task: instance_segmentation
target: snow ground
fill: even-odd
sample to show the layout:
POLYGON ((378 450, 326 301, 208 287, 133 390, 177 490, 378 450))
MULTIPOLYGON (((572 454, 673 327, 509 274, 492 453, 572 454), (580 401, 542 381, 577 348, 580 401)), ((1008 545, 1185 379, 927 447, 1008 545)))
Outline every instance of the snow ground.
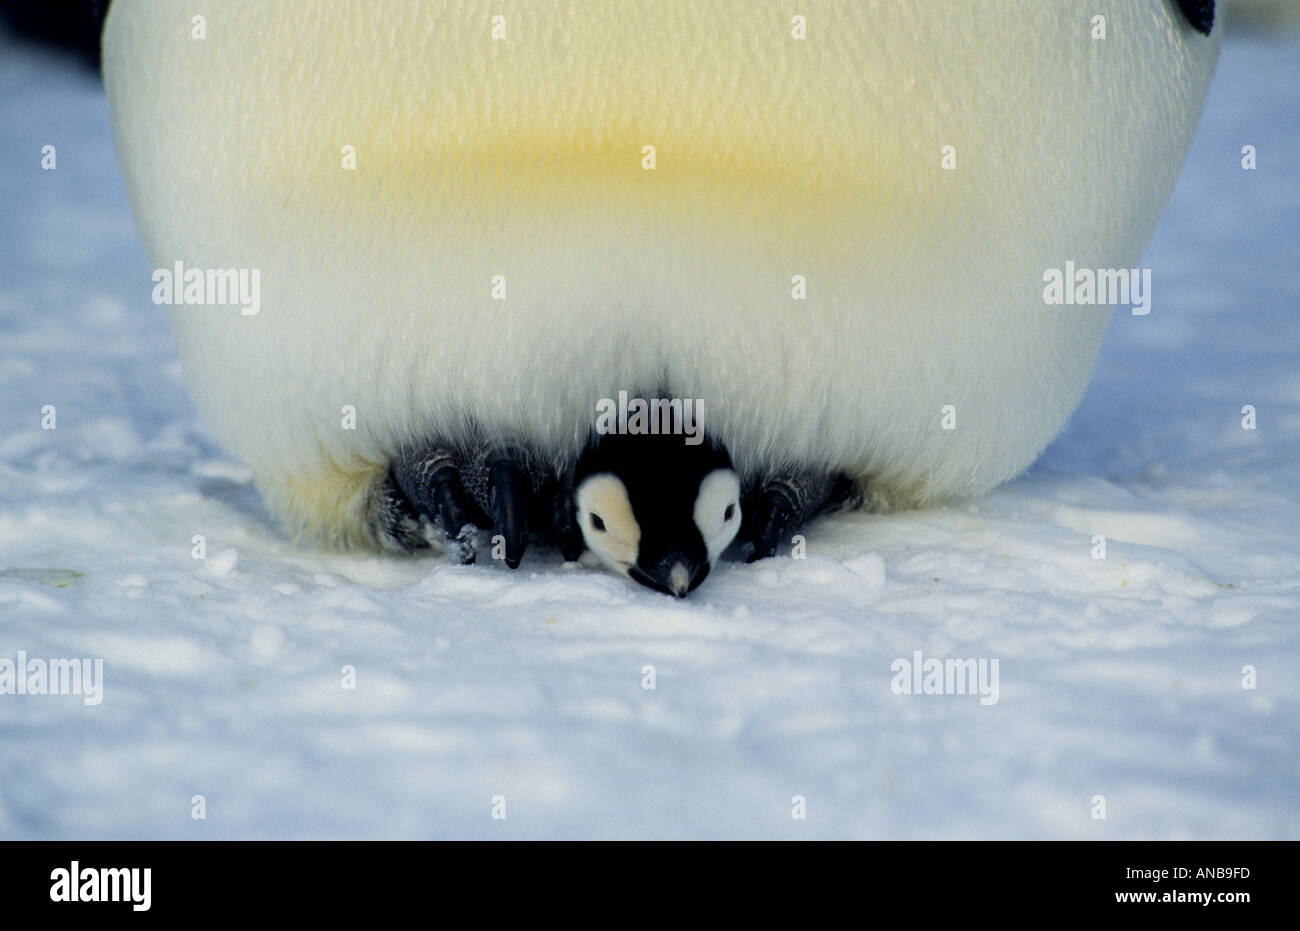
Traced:
POLYGON ((328 554, 294 546, 269 521, 243 467, 223 456, 195 418, 115 166, 105 99, 95 80, 39 53, 0 46, 0 657, 103 657, 105 699, 0 695, 0 838, 481 837, 1300 838, 1300 755, 1297 750, 1300 595, 1300 56, 1293 41, 1230 40, 1186 171, 1147 258, 1156 280, 1152 314, 1115 316, 1091 389, 1067 431, 1027 475, 986 497, 927 512, 829 518, 810 530, 808 559, 724 565, 685 603, 531 552, 522 570, 328 554), (892 694, 892 660, 923 655, 999 659, 1000 699, 892 694), (57 171, 39 170, 40 147, 57 145, 57 171), (1258 170, 1240 170, 1244 144, 1257 146, 1258 170), (191 559, 192 535, 206 535, 207 560, 191 559), (1257 407, 1258 429, 1240 429, 1244 404, 1257 407), (1107 559, 1091 558, 1093 534, 1108 536, 1107 559), (57 430, 40 429, 45 404, 57 407, 57 430), (206 796, 207 820, 191 818, 193 795, 206 796), (1258 688, 1242 689, 1242 666, 1257 667, 1258 688), (356 666, 357 689, 341 688, 342 666, 356 666), (794 795, 806 797, 807 820, 790 817, 794 795), (1106 796, 1106 819, 1092 818, 1093 795, 1106 796), (506 820, 491 818, 495 795, 506 797, 506 820), (656 689, 642 689, 643 666, 655 666, 656 689))

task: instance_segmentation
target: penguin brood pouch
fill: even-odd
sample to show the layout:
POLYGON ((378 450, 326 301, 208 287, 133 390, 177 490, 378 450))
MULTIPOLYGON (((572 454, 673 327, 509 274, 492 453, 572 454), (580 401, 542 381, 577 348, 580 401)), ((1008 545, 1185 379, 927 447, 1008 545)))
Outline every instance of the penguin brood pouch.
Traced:
POLYGON ((1113 306, 1100 300, 1051 300, 1053 269, 1127 270, 1136 265, 1178 177, 1219 49, 1212 0, 1132 0, 1099 12, 1088 0, 867 0, 789 4, 748 0, 537 0, 507 8, 457 0, 223 0, 202 16, 181 0, 114 0, 103 30, 104 74, 126 187, 197 408, 225 447, 250 465, 267 505, 290 529, 326 544, 408 552, 429 547, 470 563, 486 532, 512 568, 534 534, 573 558, 588 548, 613 570, 676 596, 694 589, 733 541, 752 559, 774 554, 809 518, 837 506, 910 507, 982 492, 1022 471, 1056 435, 1082 396, 1113 306))

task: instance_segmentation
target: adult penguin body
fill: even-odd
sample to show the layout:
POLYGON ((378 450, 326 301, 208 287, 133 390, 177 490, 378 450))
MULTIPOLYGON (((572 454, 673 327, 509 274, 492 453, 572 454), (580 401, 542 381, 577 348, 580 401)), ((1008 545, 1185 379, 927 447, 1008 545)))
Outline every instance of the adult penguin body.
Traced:
POLYGON ((1138 0, 1102 10, 1083 0, 815 2, 648 0, 498 4, 405 0, 326 3, 225 0, 200 17, 182 0, 115 0, 104 29, 104 68, 119 156, 143 239, 155 266, 259 271, 260 310, 175 304, 169 310, 187 380, 199 409, 225 446, 250 464, 269 506, 291 525, 338 543, 375 544, 374 500, 400 450, 434 437, 454 445, 484 431, 520 442, 562 474, 591 432, 596 403, 628 389, 703 400, 706 429, 746 477, 809 467, 851 476, 877 505, 920 505, 985 490, 1023 470, 1058 432, 1081 397, 1113 306, 1044 303, 1048 270, 1134 268, 1176 180, 1199 115, 1219 44, 1210 3, 1138 0))

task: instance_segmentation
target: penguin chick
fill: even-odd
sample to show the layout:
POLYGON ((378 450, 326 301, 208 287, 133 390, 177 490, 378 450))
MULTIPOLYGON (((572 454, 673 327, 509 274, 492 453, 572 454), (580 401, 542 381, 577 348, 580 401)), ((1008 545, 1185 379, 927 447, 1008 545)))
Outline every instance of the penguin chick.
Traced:
POLYGON ((586 447, 574 472, 574 498, 577 522, 586 546, 609 568, 655 590, 683 598, 702 583, 721 554, 735 538, 741 527, 740 480, 725 449, 713 442, 687 445, 679 435, 606 435, 586 447))
POLYGON ((475 563, 477 532, 489 528, 502 539, 504 560, 510 569, 519 568, 531 531, 549 536, 566 560, 575 561, 586 547, 615 571, 655 590, 681 597, 698 587, 733 540, 740 539, 743 556, 750 562, 775 555, 779 545, 819 514, 862 505, 860 486, 844 473, 786 470, 743 484, 726 448, 716 440, 692 446, 674 434, 597 436, 583 448, 570 475, 552 466, 539 453, 518 442, 484 441, 462 450, 439 440, 405 448, 390 464, 388 475, 370 498, 370 530, 387 550, 407 553, 435 543, 435 527, 442 530, 441 547, 454 562, 475 563))

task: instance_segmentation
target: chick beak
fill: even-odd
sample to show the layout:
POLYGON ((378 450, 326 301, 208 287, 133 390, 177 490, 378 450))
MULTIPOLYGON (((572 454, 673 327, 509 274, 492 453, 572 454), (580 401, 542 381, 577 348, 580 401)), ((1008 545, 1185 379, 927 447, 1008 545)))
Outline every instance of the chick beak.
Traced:
POLYGON ((709 573, 710 567, 708 562, 695 560, 678 551, 674 551, 647 570, 637 566, 632 567, 630 574, 633 579, 648 587, 679 598, 683 598, 700 584, 709 573))
POLYGON ((668 587, 671 593, 677 597, 682 598, 690 591, 691 573, 684 561, 678 560, 672 566, 668 574, 668 587))

